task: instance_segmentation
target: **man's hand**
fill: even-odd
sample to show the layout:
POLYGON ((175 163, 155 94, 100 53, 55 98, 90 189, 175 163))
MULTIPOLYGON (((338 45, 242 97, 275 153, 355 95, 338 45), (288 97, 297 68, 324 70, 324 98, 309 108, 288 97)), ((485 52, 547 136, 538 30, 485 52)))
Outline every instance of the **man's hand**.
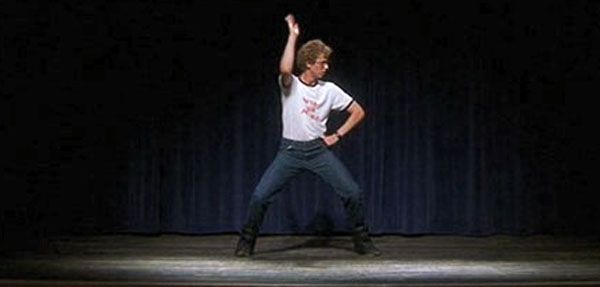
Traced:
POLYGON ((295 19, 295 18, 292 14, 288 14, 285 18, 286 23, 287 22, 290 33, 291 34, 298 36, 300 32, 299 30, 299 26, 295 19))
POLYGON ((323 135, 322 139, 326 145, 327 146, 329 147, 335 145, 338 141, 339 143, 340 139, 337 134, 330 134, 332 135, 324 136, 323 135))

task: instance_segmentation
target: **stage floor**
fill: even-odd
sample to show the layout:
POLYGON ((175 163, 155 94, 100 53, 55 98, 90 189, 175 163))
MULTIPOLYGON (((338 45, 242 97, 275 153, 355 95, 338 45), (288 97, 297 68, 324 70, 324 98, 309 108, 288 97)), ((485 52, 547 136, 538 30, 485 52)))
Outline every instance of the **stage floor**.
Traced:
POLYGON ((257 243, 256 255, 251 258, 235 258, 233 253, 237 235, 182 235, 166 234, 157 236, 129 235, 78 236, 48 239, 33 248, 3 252, 0 256, 0 286, 378 286, 600 286, 600 241, 597 237, 527 236, 516 237, 506 236, 472 237, 450 236, 401 236, 397 235, 375 236, 374 241, 383 253, 381 257, 366 257, 353 253, 350 236, 261 236, 257 243))

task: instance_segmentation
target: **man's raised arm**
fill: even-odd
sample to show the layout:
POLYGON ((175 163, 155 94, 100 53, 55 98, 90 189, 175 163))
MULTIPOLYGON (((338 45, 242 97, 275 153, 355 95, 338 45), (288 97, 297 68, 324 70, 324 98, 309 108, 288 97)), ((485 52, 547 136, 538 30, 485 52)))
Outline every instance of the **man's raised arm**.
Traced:
POLYGON ((286 23, 287 22, 289 30, 289 34, 286 45, 284 49, 282 57, 280 62, 280 66, 279 70, 282 77, 282 84, 285 89, 289 88, 291 84, 295 57, 295 49, 296 43, 299 33, 299 26, 292 14, 288 14, 285 18, 286 23))

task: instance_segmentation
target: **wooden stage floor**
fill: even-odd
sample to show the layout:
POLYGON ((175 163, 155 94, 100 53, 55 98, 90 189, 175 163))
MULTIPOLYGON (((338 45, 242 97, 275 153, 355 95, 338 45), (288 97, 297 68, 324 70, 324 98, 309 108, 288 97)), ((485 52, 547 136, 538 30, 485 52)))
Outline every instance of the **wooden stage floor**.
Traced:
POLYGON ((425 236, 405 236, 393 235, 375 236, 374 241, 384 254, 379 257, 366 257, 352 253, 350 237, 337 235, 332 237, 275 235, 259 237, 255 256, 251 258, 235 258, 232 253, 238 237, 234 234, 216 235, 187 235, 167 234, 151 236, 124 234, 113 235, 64 237, 48 239, 29 248, 17 250, 6 250, 0 254, 0 286, 264 286, 600 286, 600 241, 597 237, 553 236, 540 235, 515 237, 507 236, 470 237, 433 235, 425 236))

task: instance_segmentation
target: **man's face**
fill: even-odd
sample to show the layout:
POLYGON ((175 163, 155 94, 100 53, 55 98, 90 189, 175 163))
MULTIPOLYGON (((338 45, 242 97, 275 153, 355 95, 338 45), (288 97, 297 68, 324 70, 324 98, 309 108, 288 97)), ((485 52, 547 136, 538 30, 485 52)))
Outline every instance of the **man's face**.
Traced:
POLYGON ((327 58, 323 55, 320 55, 316 60, 314 64, 310 64, 308 65, 309 69, 313 75, 319 79, 323 78, 329 68, 329 63, 327 58))

